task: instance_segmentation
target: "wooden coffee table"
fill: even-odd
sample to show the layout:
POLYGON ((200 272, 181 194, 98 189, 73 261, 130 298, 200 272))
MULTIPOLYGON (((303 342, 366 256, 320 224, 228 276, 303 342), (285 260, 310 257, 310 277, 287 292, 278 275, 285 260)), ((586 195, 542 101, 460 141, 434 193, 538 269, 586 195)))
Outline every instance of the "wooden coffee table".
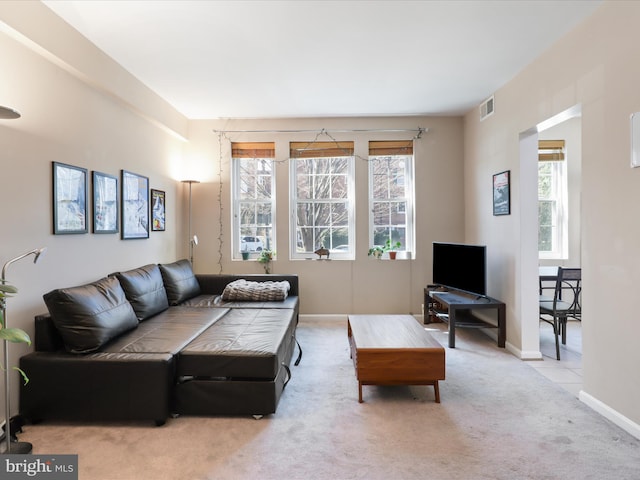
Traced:
POLYGON ((420 324, 415 318, 409 315, 348 315, 348 336, 351 354, 354 364, 359 385, 359 402, 362 403, 362 385, 434 385, 435 401, 440 404, 438 381, 445 379, 445 350, 420 324))

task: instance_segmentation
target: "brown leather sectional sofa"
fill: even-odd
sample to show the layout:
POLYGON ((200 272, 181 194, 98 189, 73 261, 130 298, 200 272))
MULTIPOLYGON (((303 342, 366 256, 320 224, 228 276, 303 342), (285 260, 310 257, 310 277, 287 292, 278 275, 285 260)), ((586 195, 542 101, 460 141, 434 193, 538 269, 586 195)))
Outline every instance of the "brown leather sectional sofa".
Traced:
MULTIPOLYGON (((295 336, 299 312, 298 275, 254 275, 194 274, 187 259, 172 264, 148 265, 125 272, 119 272, 87 285, 55 290, 44 295, 49 313, 35 317, 35 351, 22 357, 19 364, 31 380, 20 390, 20 414, 28 421, 55 420, 110 421, 153 420, 159 426, 171 415, 262 415, 274 413, 284 388, 291 377, 290 365, 297 341, 295 336), (231 283, 247 280, 254 290, 268 289, 269 294, 238 301, 227 295, 231 283)), ((296 364, 300 361, 301 349, 296 364)))

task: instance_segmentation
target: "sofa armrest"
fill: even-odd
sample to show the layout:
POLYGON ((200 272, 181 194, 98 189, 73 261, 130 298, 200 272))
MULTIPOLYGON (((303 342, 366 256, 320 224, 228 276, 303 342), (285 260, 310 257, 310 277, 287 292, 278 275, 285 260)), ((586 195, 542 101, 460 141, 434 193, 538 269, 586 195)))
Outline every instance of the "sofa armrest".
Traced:
POLYGON ((170 414, 172 409, 171 403, 175 373, 175 359, 169 354, 111 353, 95 353, 80 355, 61 353, 33 352, 20 358, 20 367, 28 376, 30 380, 26 385, 21 384, 20 397, 20 414, 32 421, 52 419, 97 421, 152 420, 161 425, 170 414))
POLYGON ((221 295, 226 285, 236 280, 241 279, 258 282, 267 281, 288 281, 290 285, 289 295, 294 296, 299 296, 298 283, 298 274, 196 274, 196 279, 198 280, 202 294, 217 295, 221 295))

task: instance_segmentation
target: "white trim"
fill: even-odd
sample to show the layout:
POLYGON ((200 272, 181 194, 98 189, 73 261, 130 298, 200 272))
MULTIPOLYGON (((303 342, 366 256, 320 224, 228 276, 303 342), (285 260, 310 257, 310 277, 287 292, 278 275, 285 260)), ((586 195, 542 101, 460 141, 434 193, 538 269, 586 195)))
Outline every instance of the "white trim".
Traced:
POLYGON ((640 439, 640 425, 634 422, 620 413, 584 391, 583 389, 579 393, 579 399, 595 411, 626 431, 633 436, 640 439))

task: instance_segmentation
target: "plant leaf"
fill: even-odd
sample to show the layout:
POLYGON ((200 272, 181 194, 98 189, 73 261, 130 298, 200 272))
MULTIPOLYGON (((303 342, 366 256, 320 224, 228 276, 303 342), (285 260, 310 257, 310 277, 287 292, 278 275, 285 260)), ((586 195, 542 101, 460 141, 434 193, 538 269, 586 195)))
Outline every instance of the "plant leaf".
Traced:
POLYGON ((22 377, 24 381, 24 385, 27 385, 29 382, 29 378, 23 370, 18 367, 11 367, 15 370, 19 372, 22 377))
POLYGON ((0 330, 0 338, 15 343, 25 343, 31 346, 31 340, 28 334, 24 330, 17 328, 4 328, 0 330))
POLYGON ((18 292, 17 288, 12 285, 0 283, 0 292, 8 293, 10 294, 14 294, 18 292))

